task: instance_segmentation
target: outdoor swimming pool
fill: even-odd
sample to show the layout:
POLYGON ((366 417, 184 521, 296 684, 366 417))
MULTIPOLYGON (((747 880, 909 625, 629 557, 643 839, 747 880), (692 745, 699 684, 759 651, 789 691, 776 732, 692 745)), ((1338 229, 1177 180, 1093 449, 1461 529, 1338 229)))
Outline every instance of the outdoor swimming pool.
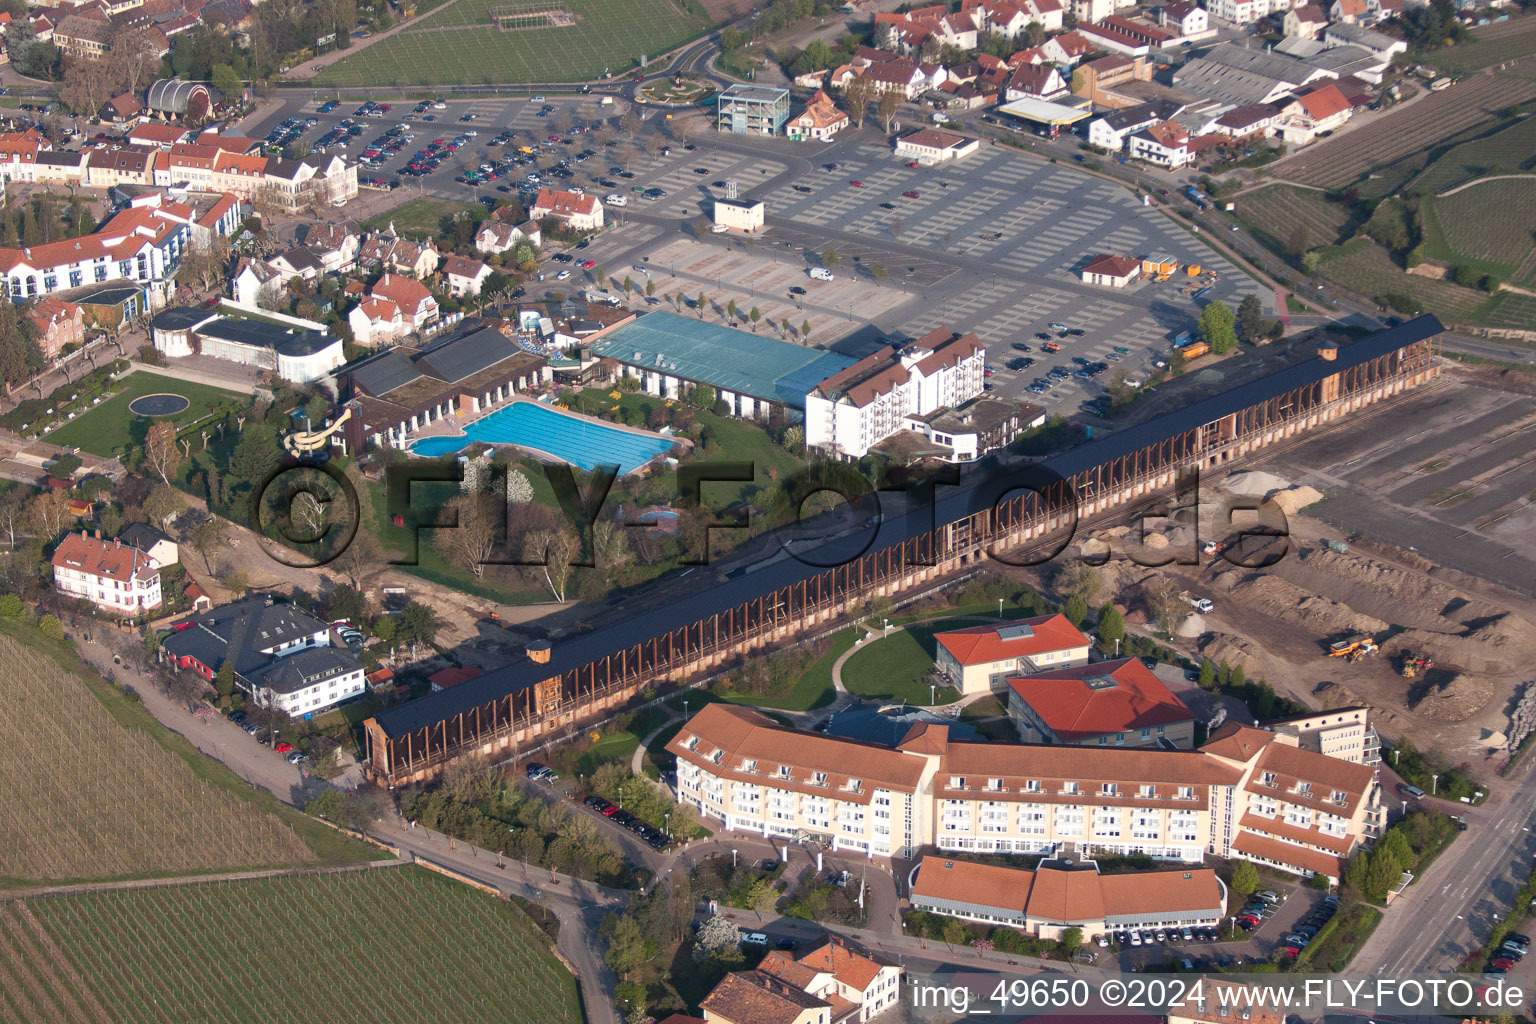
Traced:
POLYGON ((473 442, 492 444, 513 444, 543 452, 589 471, 596 465, 618 463, 622 474, 631 472, 672 447, 674 442, 666 439, 632 433, 566 414, 537 403, 516 402, 469 425, 464 436, 423 438, 409 446, 412 453, 426 457, 435 457, 457 452, 473 442))

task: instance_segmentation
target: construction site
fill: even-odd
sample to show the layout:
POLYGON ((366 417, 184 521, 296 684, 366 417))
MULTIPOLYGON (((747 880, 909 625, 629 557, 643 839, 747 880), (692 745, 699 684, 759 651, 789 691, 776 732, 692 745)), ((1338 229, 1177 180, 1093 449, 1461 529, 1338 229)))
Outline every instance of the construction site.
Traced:
MULTIPOLYGON (((1147 569, 1125 558, 1105 564, 1105 591, 1123 596, 1132 621, 1145 612, 1135 598, 1166 575, 1211 603, 1211 614, 1191 614, 1178 630, 1185 652, 1242 667, 1248 678, 1264 678, 1280 693, 1322 710, 1365 703, 1377 709, 1372 723, 1390 741, 1406 737, 1486 776, 1509 756, 1510 719, 1526 689, 1536 687, 1536 602, 1530 591, 1536 576, 1536 432, 1536 411, 1526 378, 1448 362, 1434 383, 1359 414, 1350 429, 1305 436, 1265 453, 1238 472, 1200 480, 1198 535, 1188 520, 1143 538, 1147 547, 1188 551, 1199 563, 1147 569), (1285 537, 1249 537, 1236 544, 1223 510, 1233 503, 1265 504, 1264 522, 1284 524, 1285 537)), ((1131 529, 1118 526, 1078 549, 1091 557, 1126 541, 1131 529)))

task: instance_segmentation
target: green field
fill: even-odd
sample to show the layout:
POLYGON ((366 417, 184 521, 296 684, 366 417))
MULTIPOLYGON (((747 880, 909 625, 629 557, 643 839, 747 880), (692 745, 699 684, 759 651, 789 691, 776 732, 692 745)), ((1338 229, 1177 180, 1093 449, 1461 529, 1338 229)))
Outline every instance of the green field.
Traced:
POLYGON ((1456 265, 1467 264, 1521 287, 1536 283, 1536 178, 1495 180, 1481 183, 1451 195, 1426 202, 1426 255, 1456 265))
POLYGON ((487 213, 483 206, 475 203, 463 203, 423 197, 410 200, 396 208, 365 221, 361 226, 369 231, 384 231, 392 222, 398 232, 406 236, 421 238, 437 238, 441 233, 441 221, 466 211, 476 223, 485 218, 487 213))
POLYGON ((17 1021, 111 1021, 117 1024, 284 1021, 528 1024, 578 1024, 583 1020, 575 979, 553 958, 536 926, 513 905, 420 869, 406 867, 40 899, 0 904, 0 1018, 17 1021))
POLYGON ((830 705, 837 697, 832 682, 832 667, 838 657, 852 647, 856 636, 855 629, 846 629, 833 636, 830 649, 808 667, 787 693, 779 697, 764 696, 747 693, 717 693, 718 700, 740 705, 789 711, 808 711, 830 705))
POLYGON ((63 446, 75 446, 94 455, 109 456, 120 453, 131 443, 141 443, 146 430, 155 420, 133 414, 127 407, 135 399, 148 394, 169 393, 182 395, 191 402, 187 410, 174 416, 156 418, 167 419, 181 429, 206 417, 223 401, 241 401, 244 397, 233 391, 183 381, 150 372, 138 371, 120 382, 121 389, 118 394, 44 437, 46 441, 63 446))
POLYGON ((1438 194, 1456 186, 1488 174, 1528 172, 1536 163, 1536 115, 1529 115, 1492 134, 1457 145, 1445 153, 1411 184, 1416 188, 1430 194, 1438 194))
POLYGON ((682 0, 554 0, 549 3, 509 3, 504 0, 456 0, 406 29, 328 67, 314 80, 317 85, 344 86, 579 82, 599 79, 607 71, 616 76, 637 65, 642 54, 652 59, 705 32, 710 23, 696 4, 688 5, 682 0), (558 8, 571 12, 576 23, 567 26, 503 30, 492 24, 495 14, 558 8))
POLYGON ((1262 244, 1280 253, 1287 253, 1292 234, 1299 224, 1307 230, 1307 248, 1339 244, 1351 234, 1356 226, 1356 219, 1343 204, 1329 201, 1323 192, 1282 185, 1276 185, 1241 196, 1236 201, 1236 216, 1262 244))
MULTIPOLYGON (((939 621, 910 625, 900 632, 893 631, 889 636, 870 640, 843 665, 842 678, 845 689, 854 694, 927 706, 933 702, 928 677, 934 666, 936 647, 935 633, 982 624, 995 623, 997 619, 948 618, 939 621)), ((940 687, 937 692, 938 704, 950 703, 960 696, 954 688, 940 687)))

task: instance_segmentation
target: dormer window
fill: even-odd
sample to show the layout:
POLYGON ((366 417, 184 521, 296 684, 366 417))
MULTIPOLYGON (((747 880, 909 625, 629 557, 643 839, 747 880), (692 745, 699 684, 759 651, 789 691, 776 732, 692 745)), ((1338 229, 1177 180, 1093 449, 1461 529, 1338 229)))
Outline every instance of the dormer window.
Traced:
POLYGON ((998 792, 1004 791, 1003 778, 990 778, 987 787, 989 791, 998 792))
POLYGON ((777 774, 780 779, 791 779, 791 767, 787 765, 779 765, 777 774))
POLYGON ((1151 798, 1155 796, 1155 786, 1148 784, 1141 784, 1138 791, 1140 797, 1145 798, 1151 798))
POLYGON ((950 778, 950 789, 964 790, 966 787, 966 777, 960 776, 955 776, 950 778))
POLYGON ((1277 777, 1276 773, 1269 771, 1264 771, 1261 777, 1261 784, 1272 787, 1276 785, 1277 781, 1277 777))
POLYGON ((1297 795, 1305 797, 1310 797, 1311 793, 1311 784, 1308 782, 1298 782, 1295 791, 1297 795))
POLYGON ((1078 782, 1063 782, 1061 793, 1068 795, 1077 795, 1080 791, 1078 782))
POLYGON ((689 751, 695 751, 700 743, 698 736, 688 736, 684 743, 685 749, 689 751))
POLYGON ((827 773, 822 771, 813 771, 811 779, 811 784, 819 786, 825 786, 827 782, 827 773))
POLYGON ((1118 785, 1113 783, 1102 783, 1100 790, 1099 795, 1104 796, 1114 797, 1119 795, 1118 785))
POLYGON ((1347 795, 1342 791, 1336 789, 1332 790, 1330 798, 1331 802, 1341 805, 1347 804, 1347 795))
POLYGON ((1040 793, 1042 790, 1041 784, 1039 780, 1027 780, 1024 784, 1024 791, 1027 793, 1040 793))
POLYGON ((748 773, 755 773, 757 769, 757 762, 753 759, 744 759, 741 765, 741 771, 748 773))

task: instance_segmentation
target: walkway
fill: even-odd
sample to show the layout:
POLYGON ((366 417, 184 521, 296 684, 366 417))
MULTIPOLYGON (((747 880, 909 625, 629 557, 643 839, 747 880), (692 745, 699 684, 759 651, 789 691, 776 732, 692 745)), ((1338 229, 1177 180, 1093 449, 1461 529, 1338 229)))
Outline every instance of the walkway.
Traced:
POLYGON ((345 873, 395 867, 407 864, 408 860, 396 857, 356 864, 242 871, 128 880, 28 887, 0 892, 0 902, 41 897, 172 887, 223 882, 248 881, 266 878, 345 873))

